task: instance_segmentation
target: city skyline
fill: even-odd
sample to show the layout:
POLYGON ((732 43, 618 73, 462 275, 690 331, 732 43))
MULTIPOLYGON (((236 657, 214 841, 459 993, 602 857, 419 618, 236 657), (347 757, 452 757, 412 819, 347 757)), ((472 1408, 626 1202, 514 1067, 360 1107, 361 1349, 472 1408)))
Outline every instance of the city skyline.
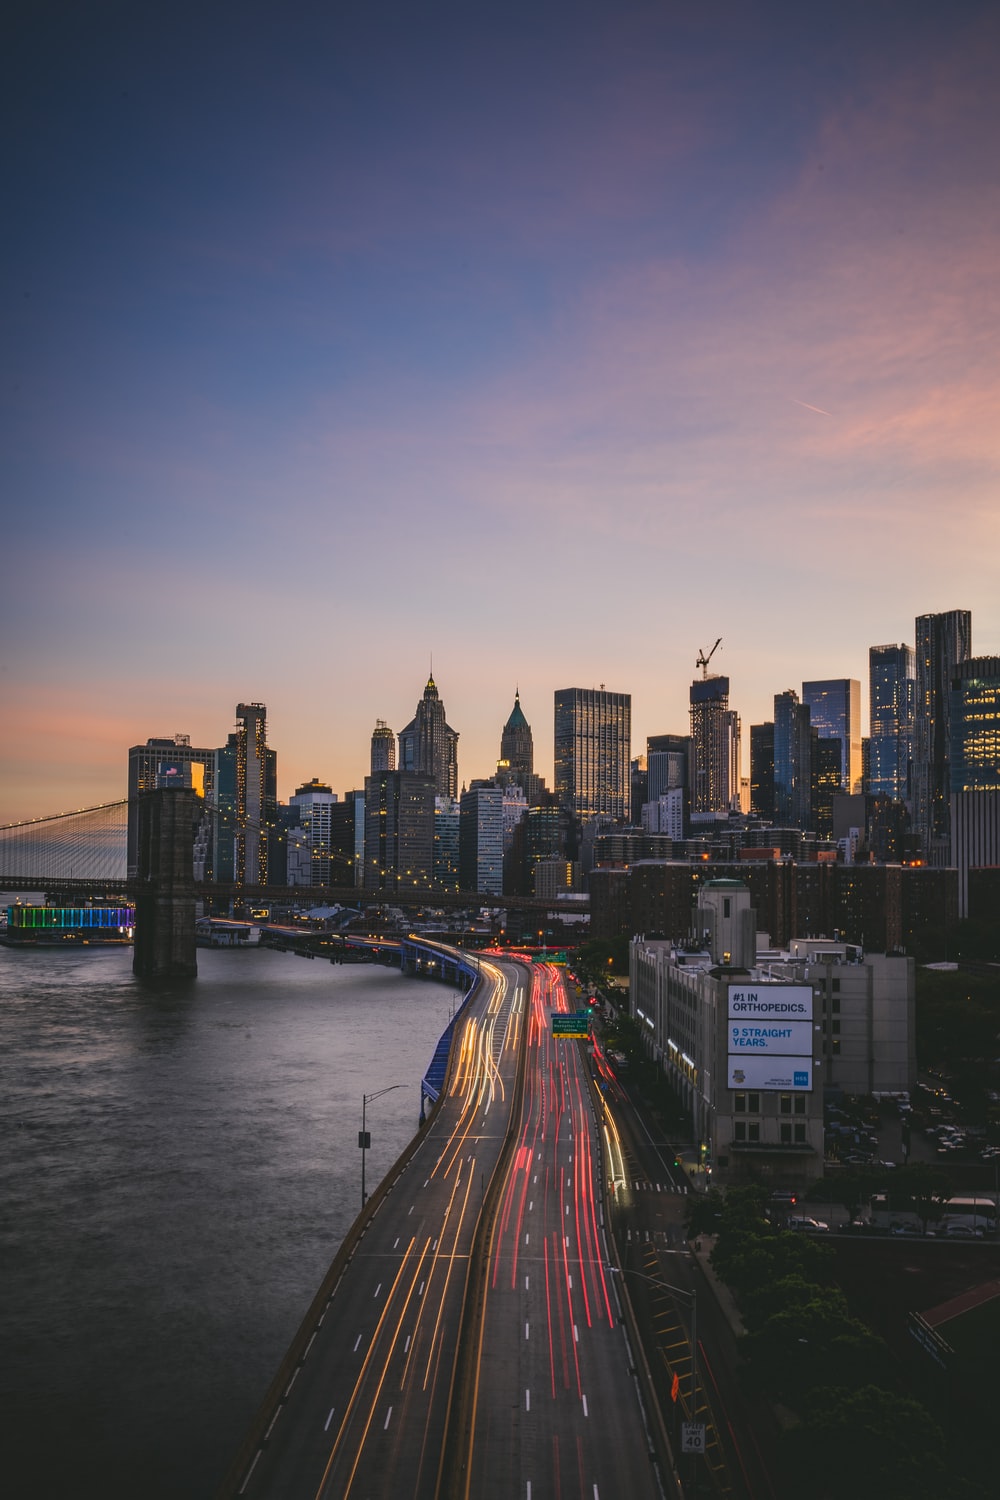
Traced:
MULTIPOLYGON (((412 722, 393 731, 391 721, 377 720, 360 746, 353 747, 349 762, 360 769, 357 778, 341 778, 321 766, 303 770, 305 763, 301 754, 281 740, 281 727, 276 725, 268 704, 257 698, 253 703, 268 715, 268 736, 274 740, 271 752, 277 756, 278 800, 285 805, 303 785, 317 780, 329 784, 339 801, 348 791, 361 789, 372 770, 373 741, 384 737, 391 746, 394 761, 397 735, 404 735, 414 727, 412 722)), ((550 689, 544 713, 524 715, 519 688, 515 688, 516 712, 527 719, 528 731, 534 738, 536 774, 541 776, 550 791, 555 790, 555 721, 560 691, 582 692, 586 695, 623 696, 631 700, 627 689, 607 688, 602 683, 599 688, 550 689), (542 748, 541 771, 537 749, 539 743, 542 748), (536 725, 546 725, 536 732, 536 725)), ((745 782, 751 779, 750 727, 773 729, 777 700, 789 693, 797 701, 799 689, 792 687, 773 693, 760 718, 751 723, 737 702, 731 705, 741 725, 741 777, 745 782)), ((459 754, 457 790, 461 790, 475 780, 490 780, 497 774, 499 753, 510 713, 509 700, 506 713, 499 712, 493 754, 488 746, 483 764, 466 765, 461 750, 459 754)), ((646 740, 666 737, 683 739, 690 734, 690 723, 678 728, 640 730, 634 727, 631 734, 631 757, 646 757, 646 740)), ((244 703, 235 706, 229 728, 221 728, 225 713, 216 714, 216 728, 207 730, 200 738, 205 747, 221 747, 227 734, 232 738, 243 722, 244 703)), ((157 739, 166 746, 176 733, 191 745, 199 744, 199 735, 185 728, 168 733, 137 736, 133 744, 139 748, 157 739)), ((131 768, 119 765, 115 770, 122 789, 112 791, 98 801, 116 801, 124 789, 126 795, 133 795, 131 768)), ((869 733, 869 683, 865 679, 861 684, 862 723, 866 739, 869 733)), ((711 682, 716 674, 709 674, 707 679, 693 673, 684 690, 684 696, 705 681, 711 682)), ((31 817, 45 817, 71 808, 49 808, 46 813, 32 813, 31 817)), ((1000 652, 975 650, 975 657, 996 657, 1000 652)), ((18 818, 4 819, 0 799, 0 824, 22 821, 18 818)), ((129 746, 121 748, 119 757, 128 760, 129 746)), ((478 717, 482 719, 485 712, 480 704, 478 717)), ((427 686, 437 688, 432 677, 427 686)), ((184 748, 181 756, 193 753, 184 748)))
POLYGON ((490 775, 516 688, 535 737, 536 770, 552 785, 552 693, 561 682, 631 694, 634 754, 651 734, 685 733, 696 659, 722 636, 712 667, 729 678, 749 774, 749 725, 769 721, 774 695, 812 680, 867 679, 870 645, 914 641, 917 615, 971 610, 974 655, 1000 652, 997 300, 1000 15, 987 3, 848 4, 820 17, 779 2, 688 11, 631 0, 616 8, 556 1, 479 16, 435 0, 418 13, 388 2, 336 16, 294 4, 279 15, 173 7, 169 25, 109 0, 96 20, 68 7, 23 9, 10 31, 3 304, 1 629, 0 823, 117 799, 129 745, 176 733, 222 745, 238 702, 266 703, 283 799, 316 775, 342 792, 363 785, 376 720, 401 730, 432 664, 459 739, 459 781, 490 775))

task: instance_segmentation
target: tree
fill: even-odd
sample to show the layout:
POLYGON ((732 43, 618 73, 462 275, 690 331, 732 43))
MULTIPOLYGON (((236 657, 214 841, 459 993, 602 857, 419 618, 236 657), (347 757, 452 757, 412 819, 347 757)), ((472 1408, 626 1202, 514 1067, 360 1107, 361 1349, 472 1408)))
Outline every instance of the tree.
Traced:
POLYGON ((741 1301, 764 1285, 792 1276, 817 1285, 829 1282, 833 1256, 829 1246, 820 1243, 812 1237, 788 1231, 779 1231, 763 1222, 757 1227, 724 1228, 712 1252, 711 1261, 713 1269, 741 1301))
POLYGON ((890 1194, 890 1202, 894 1208, 909 1208, 919 1216, 925 1233, 929 1221, 939 1221, 954 1190, 951 1180, 943 1170, 927 1163, 915 1163, 898 1170, 893 1176, 890 1194))
POLYGON ((945 1476, 945 1447, 942 1432, 919 1402, 869 1384, 859 1389, 816 1387, 804 1404, 803 1422, 786 1436, 787 1455, 792 1472, 810 1474, 810 1494, 817 1500, 885 1500, 894 1495, 913 1500, 940 1500, 945 1476))
POLYGON ((887 1346, 865 1325, 849 1315, 841 1292, 816 1286, 808 1300, 776 1312, 741 1340, 741 1350, 754 1381, 797 1411, 809 1392, 820 1386, 851 1386, 862 1373, 876 1382, 891 1383, 892 1375, 887 1346))

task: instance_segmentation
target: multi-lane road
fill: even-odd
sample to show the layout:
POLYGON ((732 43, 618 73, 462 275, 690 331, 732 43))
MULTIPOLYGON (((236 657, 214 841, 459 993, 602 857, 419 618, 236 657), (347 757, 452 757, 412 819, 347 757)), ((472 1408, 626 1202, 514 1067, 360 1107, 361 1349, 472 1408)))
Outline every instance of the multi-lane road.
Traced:
POLYGON ((553 967, 483 959, 477 993, 463 1015, 446 1092, 408 1161, 378 1193, 303 1327, 251 1441, 220 1492, 256 1500, 492 1500, 573 1500, 650 1499, 666 1494, 639 1398, 636 1368, 622 1322, 605 1240, 599 1136, 582 1048, 551 1036, 550 1011, 569 1008, 559 971, 553 967))

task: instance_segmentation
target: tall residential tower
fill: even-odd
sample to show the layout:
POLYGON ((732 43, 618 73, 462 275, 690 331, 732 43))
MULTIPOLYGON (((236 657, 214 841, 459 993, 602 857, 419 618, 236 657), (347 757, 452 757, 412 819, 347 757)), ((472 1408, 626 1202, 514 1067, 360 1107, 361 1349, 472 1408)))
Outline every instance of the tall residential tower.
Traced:
POLYGON ((631 695, 606 691, 602 685, 599 689, 568 688, 555 692, 555 791, 560 804, 581 819, 603 814, 619 821, 627 818, 630 804, 630 771, 631 695))

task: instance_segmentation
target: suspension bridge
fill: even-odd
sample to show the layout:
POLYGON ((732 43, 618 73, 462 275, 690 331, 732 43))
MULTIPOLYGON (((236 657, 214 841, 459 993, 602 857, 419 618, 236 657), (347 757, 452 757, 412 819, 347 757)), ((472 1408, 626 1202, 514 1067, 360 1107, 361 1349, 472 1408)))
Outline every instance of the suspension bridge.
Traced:
POLYGON ((0 827, 0 892, 42 894, 50 903, 135 902, 135 972, 153 977, 195 973, 195 901, 252 906, 308 900, 315 904, 427 906, 459 910, 488 903, 493 907, 516 908, 536 914, 552 910, 553 902, 542 898, 483 896, 475 892, 431 889, 359 888, 350 862, 335 854, 330 859, 349 867, 350 883, 317 885, 255 884, 196 877, 195 830, 211 815, 228 836, 265 837, 279 841, 288 836, 281 830, 237 822, 236 814, 209 804, 189 788, 170 787, 141 792, 138 797, 0 827))

